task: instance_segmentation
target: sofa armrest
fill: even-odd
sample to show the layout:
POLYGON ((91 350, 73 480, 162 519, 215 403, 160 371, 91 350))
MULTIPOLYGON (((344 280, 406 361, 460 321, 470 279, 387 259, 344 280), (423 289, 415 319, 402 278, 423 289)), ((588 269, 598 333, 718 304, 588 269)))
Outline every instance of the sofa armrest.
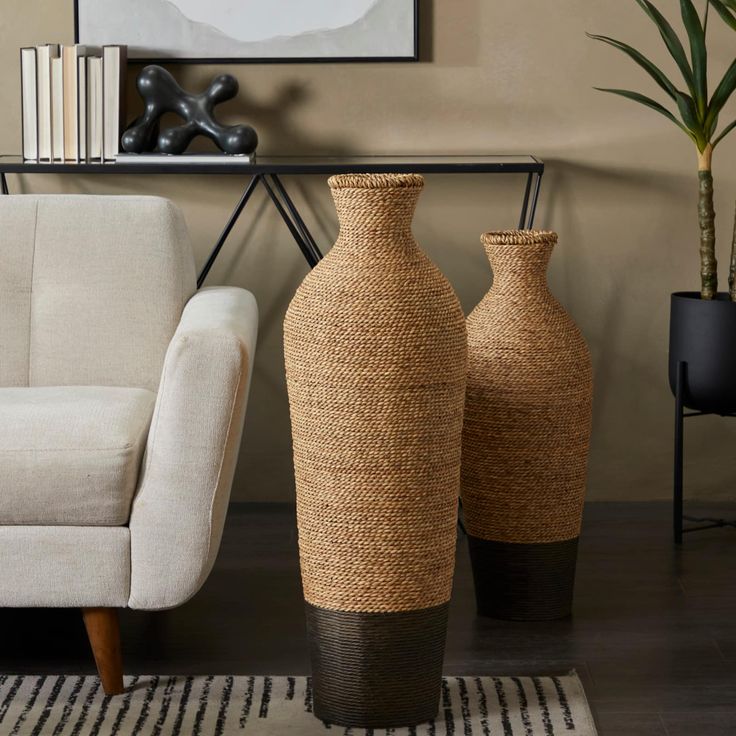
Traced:
POLYGON ((207 578, 218 552, 241 439, 257 334, 257 305, 252 294, 236 287, 214 287, 201 290, 189 300, 167 352, 137 490, 130 516, 131 558, 130 608, 156 610, 178 606, 196 593, 207 578))

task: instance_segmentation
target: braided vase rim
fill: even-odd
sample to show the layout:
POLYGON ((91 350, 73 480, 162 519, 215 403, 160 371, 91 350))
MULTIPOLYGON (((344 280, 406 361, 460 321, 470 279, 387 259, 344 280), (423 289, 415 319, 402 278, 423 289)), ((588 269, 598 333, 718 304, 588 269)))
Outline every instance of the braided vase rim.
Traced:
POLYGON ((328 184, 331 190, 340 189, 421 189, 424 185, 424 179, 421 175, 413 174, 341 174, 331 176, 328 180, 328 184))
POLYGON ((558 236, 554 231, 540 230, 504 230, 486 232, 481 235, 481 242, 485 245, 555 245, 558 241, 558 236))

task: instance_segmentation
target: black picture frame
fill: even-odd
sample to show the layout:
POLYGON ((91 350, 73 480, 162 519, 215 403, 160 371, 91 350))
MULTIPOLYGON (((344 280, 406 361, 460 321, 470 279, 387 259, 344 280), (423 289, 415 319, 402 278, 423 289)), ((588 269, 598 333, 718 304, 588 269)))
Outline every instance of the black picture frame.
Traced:
MULTIPOLYGON (((413 0, 414 25, 413 34, 413 53, 407 56, 347 57, 206 57, 142 57, 128 58, 128 62, 132 64, 146 64, 150 63, 169 64, 207 64, 218 65, 235 63, 240 64, 309 64, 332 63, 410 63, 419 61, 419 8, 420 0, 413 0)), ((74 0, 74 42, 79 44, 79 0, 74 0)))

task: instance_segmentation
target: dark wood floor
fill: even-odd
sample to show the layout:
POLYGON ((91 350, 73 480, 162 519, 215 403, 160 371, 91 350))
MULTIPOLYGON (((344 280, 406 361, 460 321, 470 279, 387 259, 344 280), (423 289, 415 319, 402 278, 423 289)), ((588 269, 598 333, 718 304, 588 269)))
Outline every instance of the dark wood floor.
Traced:
MULTIPOLYGON (((561 674, 575 667, 582 678, 602 736, 721 736, 736 734, 736 529, 710 531, 687 537, 682 551, 674 551, 669 537, 669 510, 665 504, 590 504, 586 510, 585 529, 581 544, 574 617, 567 621, 530 624, 481 620, 475 616, 469 563, 463 539, 460 545, 445 668, 448 674, 561 674)), ((239 505, 232 507, 217 566, 200 594, 179 610, 154 614, 125 611, 122 621, 126 667, 128 673, 189 674, 300 674, 308 671, 293 515, 288 507, 239 505)), ((76 611, 14 610, 0 610, 0 671, 7 673, 91 673, 93 669, 80 617, 76 611)), ((698 510, 736 515, 736 507, 698 510)))

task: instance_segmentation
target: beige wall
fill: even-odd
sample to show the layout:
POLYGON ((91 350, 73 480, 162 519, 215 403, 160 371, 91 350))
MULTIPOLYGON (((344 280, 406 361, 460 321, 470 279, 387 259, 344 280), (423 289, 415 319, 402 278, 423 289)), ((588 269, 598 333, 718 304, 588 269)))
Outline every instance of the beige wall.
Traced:
MULTIPOLYGON (((669 495, 673 404, 666 381, 668 295, 672 290, 697 288, 697 230, 695 206, 694 152, 685 136, 656 114, 593 91, 592 84, 650 89, 642 74, 615 52, 585 39, 586 29, 621 37, 661 58, 659 38, 632 1, 590 0, 426 0, 422 25, 423 62, 415 64, 229 66, 242 82, 240 99, 222 108, 230 120, 249 119, 261 133, 261 153, 415 152, 419 153, 530 152, 545 158, 548 167, 537 225, 557 230, 562 238, 549 272, 552 288, 580 324, 594 352, 597 387, 589 496, 599 499, 647 499, 669 495)), ((282 367, 281 328, 285 307, 307 269, 284 227, 259 193, 231 238, 208 282, 241 285, 255 292, 261 308, 260 345, 236 490, 239 499, 267 500, 293 497, 288 415, 282 367)), ((514 178, 429 177, 417 214, 415 235, 454 284, 466 309, 471 309, 489 284, 490 273, 477 237, 482 230, 515 226, 523 182, 514 178)), ((146 192, 167 195, 183 206, 201 263, 238 196, 242 182, 227 178, 143 177, 36 177, 10 181, 14 191, 146 192)), ((72 0, 3 0, 0 9, 0 151, 15 152, 20 146, 17 47, 53 40, 72 41, 72 0)), ((690 477, 693 496, 730 497, 736 470, 733 452, 736 422, 708 417, 690 424, 690 477)), ((721 259, 724 263, 736 189, 736 134, 717 151, 715 166, 721 259)), ((289 182, 322 244, 334 240, 336 227, 324 180, 289 182)), ((733 41, 713 19, 712 63, 721 74, 733 54, 733 41)), ((184 85, 198 88, 223 67, 173 68, 184 85)), ((660 0, 662 9, 676 15, 679 2, 660 0)))

